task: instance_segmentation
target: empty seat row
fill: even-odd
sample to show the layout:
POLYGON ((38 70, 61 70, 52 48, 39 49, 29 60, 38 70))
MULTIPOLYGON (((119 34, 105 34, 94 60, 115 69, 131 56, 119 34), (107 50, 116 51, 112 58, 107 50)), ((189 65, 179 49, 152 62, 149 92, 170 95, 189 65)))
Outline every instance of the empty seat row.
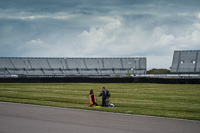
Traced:
POLYGON ((141 69, 146 70, 146 58, 40 58, 10 57, 0 57, 0 69, 5 70, 10 73, 13 74, 29 74, 40 75, 47 74, 45 75, 51 74, 49 75, 56 74, 74 74, 87 75, 94 74, 98 75, 103 74, 123 74, 128 72, 126 71, 131 71, 141 69), (123 72, 123 70, 125 71, 127 72, 123 72))

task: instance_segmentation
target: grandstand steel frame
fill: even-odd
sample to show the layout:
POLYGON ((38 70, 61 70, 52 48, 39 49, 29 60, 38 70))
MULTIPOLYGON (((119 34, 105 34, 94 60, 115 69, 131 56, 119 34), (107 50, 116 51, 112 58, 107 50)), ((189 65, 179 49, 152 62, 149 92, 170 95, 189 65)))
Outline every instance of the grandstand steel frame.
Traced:
POLYGON ((183 73, 181 74, 187 73, 185 74, 190 73, 196 73, 196 74, 200 73, 200 50, 185 50, 181 51, 174 51, 173 59, 171 69, 171 73, 183 73))
POLYGON ((65 58, 67 57, 59 58, 55 58, 33 57, 0 57, 0 75, 13 75, 11 74, 18 75, 56 75, 77 76, 113 76, 117 75, 122 76, 128 73, 133 74, 145 74, 146 72, 146 59, 145 57, 135 58, 131 57, 119 58, 65 58))

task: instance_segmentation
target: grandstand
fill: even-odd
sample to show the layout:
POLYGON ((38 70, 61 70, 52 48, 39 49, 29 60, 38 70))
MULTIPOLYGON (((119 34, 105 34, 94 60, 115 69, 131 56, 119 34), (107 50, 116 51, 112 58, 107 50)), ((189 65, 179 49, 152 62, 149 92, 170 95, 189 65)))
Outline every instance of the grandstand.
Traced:
POLYGON ((127 74, 145 74, 146 72, 146 58, 46 58, 26 57, 0 57, 0 75, 11 75, 32 76, 37 76, 35 75, 42 76, 48 75, 51 76, 60 76, 58 75, 65 76, 117 76, 115 75, 123 76, 127 74))
POLYGON ((200 50, 188 50, 184 51, 174 51, 173 61, 172 62, 171 73, 183 73, 181 74, 188 73, 200 73, 200 50))

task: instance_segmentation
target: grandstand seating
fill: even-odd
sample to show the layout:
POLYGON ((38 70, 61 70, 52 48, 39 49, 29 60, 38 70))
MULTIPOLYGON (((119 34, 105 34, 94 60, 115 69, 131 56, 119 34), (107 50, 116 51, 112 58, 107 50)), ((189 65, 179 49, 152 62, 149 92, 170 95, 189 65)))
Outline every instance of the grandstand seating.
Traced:
POLYGON ((10 60, 14 65, 15 68, 27 68, 27 64, 26 66, 25 61, 17 58, 11 58, 10 60))
POLYGON ((6 68, 11 69, 9 68, 13 69, 14 67, 11 62, 9 58, 0 58, 0 68, 6 68))
POLYGON ((171 72, 174 73, 200 73, 200 50, 188 50, 184 51, 175 51, 174 54, 172 63, 171 72))
POLYGON ((134 70, 135 69, 139 68, 139 59, 135 59, 129 58, 131 59, 122 59, 123 68, 133 68, 134 66, 134 70))
POLYGON ((47 58, 47 62, 48 62, 50 67, 53 69, 62 69, 67 68, 64 58, 47 58))
POLYGON ((68 58, 66 59, 68 66, 68 68, 71 69, 86 69, 86 66, 84 61, 83 58, 68 58))
POLYGON ((122 68, 121 61, 119 58, 113 58, 115 59, 109 58, 104 58, 103 60, 104 68, 110 69, 115 68, 119 68, 117 69, 122 68))
POLYGON ((102 61, 102 59, 98 58, 85 58, 84 61, 85 59, 86 67, 89 69, 99 69, 103 68, 102 61))
POLYGON ((30 62, 31 68, 42 69, 40 68, 46 69, 50 69, 50 67, 46 59, 40 58, 32 58, 27 60, 30 62))
POLYGON ((18 57, 0 57, 0 75, 4 75, 2 74, 9 75, 42 75, 55 75, 76 76, 109 76, 122 75, 122 76, 128 73, 133 74, 145 74, 146 70, 146 58, 50 58, 18 57))
POLYGON ((197 56, 196 69, 194 69, 198 72, 200 72, 200 50, 197 55, 197 56))

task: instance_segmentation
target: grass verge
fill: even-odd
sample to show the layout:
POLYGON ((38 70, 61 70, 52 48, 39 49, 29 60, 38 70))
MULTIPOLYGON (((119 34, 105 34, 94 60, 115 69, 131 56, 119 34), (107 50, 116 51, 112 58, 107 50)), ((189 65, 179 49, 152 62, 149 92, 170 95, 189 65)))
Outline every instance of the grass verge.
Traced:
MULTIPOLYGON (((200 120, 200 85, 182 85, 160 84, 121 84, 115 83, 103 84, 81 83, 44 83, 40 84, 21 83, 0 83, 0 101, 21 103, 43 105, 60 107, 73 108, 104 111, 113 112, 134 114, 166 117, 175 118, 189 119, 194 120, 200 120), (105 86, 109 90, 111 94, 110 103, 112 103, 116 106, 113 108, 93 108, 89 107, 89 102, 88 97, 90 89, 94 89, 96 97, 101 91, 101 86, 105 86)), ((97 103, 100 104, 101 102, 101 98, 98 98, 97 103)))

